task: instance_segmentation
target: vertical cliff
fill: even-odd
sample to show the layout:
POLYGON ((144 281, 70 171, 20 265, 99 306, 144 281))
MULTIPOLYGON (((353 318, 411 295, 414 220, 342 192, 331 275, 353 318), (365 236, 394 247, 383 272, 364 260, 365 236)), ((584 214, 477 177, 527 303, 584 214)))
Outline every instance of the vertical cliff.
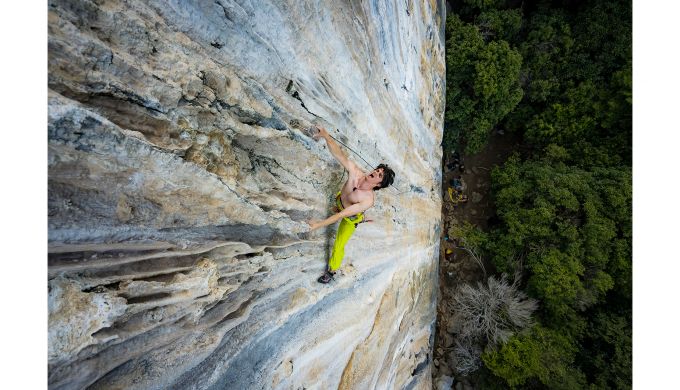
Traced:
POLYGON ((443 1, 227 1, 153 1, 62 0, 49 2, 48 182, 49 196, 49 357, 49 388, 149 389, 429 388, 431 351, 435 316, 438 241, 440 219, 441 141, 444 104, 443 1), (310 235, 305 220, 328 216, 331 199, 346 176, 322 143, 316 143, 301 130, 318 123, 366 160, 351 152, 351 157, 365 169, 384 161, 396 170, 395 187, 377 191, 376 204, 367 215, 376 222, 361 225, 347 247, 342 276, 328 286, 315 282, 325 267, 334 229, 310 235))

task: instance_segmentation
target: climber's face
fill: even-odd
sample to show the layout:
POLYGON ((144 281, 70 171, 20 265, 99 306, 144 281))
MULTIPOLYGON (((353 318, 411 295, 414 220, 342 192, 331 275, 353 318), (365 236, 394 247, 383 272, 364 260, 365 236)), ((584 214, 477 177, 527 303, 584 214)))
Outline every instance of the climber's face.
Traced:
POLYGON ((366 181, 371 184, 372 188, 380 185, 383 179, 384 171, 382 168, 380 168, 370 172, 366 177, 366 181))

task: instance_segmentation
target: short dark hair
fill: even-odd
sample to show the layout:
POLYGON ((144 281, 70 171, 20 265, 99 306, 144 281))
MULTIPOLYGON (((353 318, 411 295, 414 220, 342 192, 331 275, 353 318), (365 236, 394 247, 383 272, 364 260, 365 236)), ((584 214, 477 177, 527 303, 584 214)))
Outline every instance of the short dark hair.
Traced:
POLYGON ((381 169, 383 169, 383 178, 381 184, 380 182, 380 186, 376 186, 373 190, 378 190, 382 188, 386 188, 394 182, 395 172, 390 168, 389 168, 387 164, 382 164, 381 162, 376 168, 376 170, 381 169))

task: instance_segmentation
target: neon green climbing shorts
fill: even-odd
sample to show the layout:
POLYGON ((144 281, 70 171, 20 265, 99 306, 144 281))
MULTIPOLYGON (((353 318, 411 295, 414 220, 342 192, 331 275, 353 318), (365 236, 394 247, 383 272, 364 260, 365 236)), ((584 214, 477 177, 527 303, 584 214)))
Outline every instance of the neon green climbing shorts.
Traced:
MULTIPOLYGON (((363 221, 364 217, 363 213, 359 213, 352 217, 346 217, 342 219, 338 228, 332 254, 329 263, 329 270, 332 272, 340 268, 344 255, 344 247, 356 229, 359 223, 363 221)), ((336 204, 339 210, 344 210, 340 197, 341 192, 338 192, 336 196, 336 204)))

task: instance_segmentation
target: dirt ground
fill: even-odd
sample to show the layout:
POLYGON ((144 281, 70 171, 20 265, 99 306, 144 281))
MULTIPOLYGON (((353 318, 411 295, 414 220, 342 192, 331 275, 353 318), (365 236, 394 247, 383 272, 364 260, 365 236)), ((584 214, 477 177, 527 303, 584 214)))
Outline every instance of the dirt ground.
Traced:
MULTIPOLYGON (((443 199, 442 218, 443 224, 440 251, 440 261, 438 313, 434 353, 434 362, 433 381, 436 389, 439 378, 445 375, 454 378, 453 387, 458 390, 475 388, 474 384, 465 378, 456 376, 454 368, 456 363, 452 353, 455 342, 454 326, 451 316, 453 312, 452 297, 458 286, 469 283, 476 283, 485 279, 484 272, 478 263, 465 251, 456 247, 457 241, 455 237, 446 238, 450 228, 466 221, 486 231, 490 220, 496 214, 490 191, 490 177, 492 168, 503 163, 518 146, 520 140, 516 135, 494 132, 484 150, 477 154, 468 156, 461 154, 460 159, 464 167, 464 171, 447 169, 447 164, 452 161, 452 154, 445 155, 443 160, 443 182, 442 195, 443 199), (455 206, 449 197, 448 190, 451 180, 460 175, 464 184, 463 193, 468 196, 468 201, 455 206), (447 249, 452 250, 450 254, 446 254, 447 249)), ((486 259, 482 259, 487 277, 494 274, 495 268, 486 259)))

